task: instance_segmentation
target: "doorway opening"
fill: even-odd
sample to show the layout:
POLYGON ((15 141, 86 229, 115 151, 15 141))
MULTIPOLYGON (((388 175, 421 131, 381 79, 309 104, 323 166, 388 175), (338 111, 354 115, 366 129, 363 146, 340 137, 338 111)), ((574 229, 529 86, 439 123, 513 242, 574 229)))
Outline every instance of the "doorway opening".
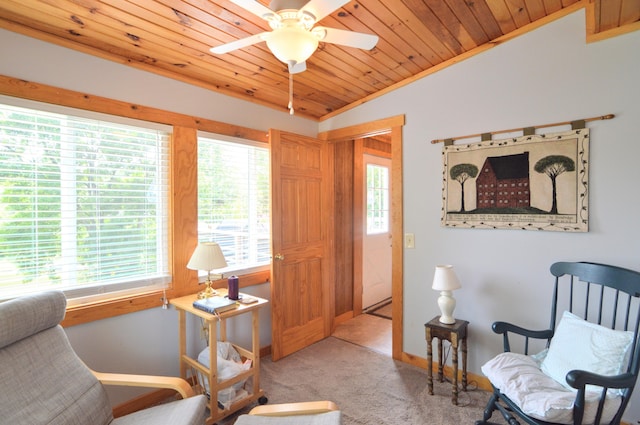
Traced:
POLYGON ((391 347, 392 357, 397 360, 406 361, 403 351, 403 250, 401 235, 403 231, 402 174, 402 129, 405 123, 405 115, 398 115, 393 117, 328 131, 319 134, 319 139, 330 141, 333 151, 335 176, 333 189, 335 214, 333 225, 335 270, 334 279, 334 310, 333 330, 362 316, 381 320, 391 325, 391 347), (362 180, 353 177, 362 175, 362 171, 356 168, 363 165, 362 156, 371 149, 377 151, 383 150, 391 160, 391 234, 396 236, 396 241, 392 240, 391 259, 392 291, 392 320, 385 319, 370 315, 363 314, 362 291, 362 265, 355 262, 362 260, 363 213, 356 213, 357 208, 364 212, 363 197, 354 195, 364 190, 362 180))
POLYGON ((352 317, 338 325, 334 336, 371 349, 392 357, 393 339, 393 307, 392 260, 393 256, 392 181, 391 134, 380 134, 375 136, 353 140, 353 191, 352 195, 353 247, 353 294, 352 317))

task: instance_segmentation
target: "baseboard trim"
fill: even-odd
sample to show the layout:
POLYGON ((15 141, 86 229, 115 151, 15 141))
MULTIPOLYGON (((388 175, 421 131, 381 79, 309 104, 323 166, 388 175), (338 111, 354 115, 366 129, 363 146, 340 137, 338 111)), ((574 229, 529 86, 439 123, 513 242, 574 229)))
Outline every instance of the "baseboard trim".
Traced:
POLYGON ((260 358, 265 357, 271 355, 271 347, 270 345, 265 347, 260 348, 259 353, 260 358))
MULTIPOLYGON (((470 383, 472 382, 476 384, 478 388, 492 393, 492 387, 489 381, 485 376, 479 375, 469 372, 467 372, 467 382, 470 383)), ((421 368, 427 370, 427 359, 404 352, 402 354, 401 361, 421 368)), ((448 365, 444 365, 443 372, 444 376, 450 379, 453 375, 453 368, 448 365)), ((438 366, 437 362, 433 362, 432 369, 435 376, 437 374, 438 366)), ((459 368, 458 373, 458 380, 460 381, 462 377, 462 372, 459 368)))
POLYGON ((342 314, 334 318, 334 329, 335 331, 335 327, 355 317, 353 311, 349 311, 347 312, 342 314))

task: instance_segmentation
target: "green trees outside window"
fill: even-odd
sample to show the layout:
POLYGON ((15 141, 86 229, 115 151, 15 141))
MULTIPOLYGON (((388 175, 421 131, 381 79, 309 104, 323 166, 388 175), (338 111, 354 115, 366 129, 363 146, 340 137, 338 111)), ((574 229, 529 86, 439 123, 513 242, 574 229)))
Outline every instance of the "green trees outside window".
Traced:
POLYGON ((227 141, 209 137, 198 136, 198 238, 200 242, 214 241, 220 245, 231 270, 245 269, 269 264, 271 259, 270 210, 270 165, 268 148, 240 141, 227 141))
POLYGON ((99 292, 134 285, 162 284, 169 279, 167 245, 168 220, 168 134, 157 130, 82 118, 0 104, 0 295, 52 288, 68 290, 93 288, 99 292))

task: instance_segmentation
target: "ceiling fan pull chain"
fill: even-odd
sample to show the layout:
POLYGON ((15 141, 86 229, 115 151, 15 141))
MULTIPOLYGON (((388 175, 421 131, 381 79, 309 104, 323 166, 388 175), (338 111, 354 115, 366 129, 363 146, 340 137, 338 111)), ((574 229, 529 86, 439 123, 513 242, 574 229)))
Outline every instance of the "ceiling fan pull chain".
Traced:
POLYGON ((293 100, 293 74, 289 73, 289 100, 288 107, 290 115, 294 115, 293 100))

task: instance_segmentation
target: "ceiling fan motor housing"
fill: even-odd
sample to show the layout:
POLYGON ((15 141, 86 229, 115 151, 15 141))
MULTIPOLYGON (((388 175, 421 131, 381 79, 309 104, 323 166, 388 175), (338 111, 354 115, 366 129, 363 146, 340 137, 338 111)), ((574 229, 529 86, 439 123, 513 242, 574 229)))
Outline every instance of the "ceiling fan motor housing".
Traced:
POLYGON ((269 5, 269 8, 274 11, 277 12, 284 10, 294 10, 296 11, 301 9, 304 5, 308 3, 308 0, 272 0, 269 5))

